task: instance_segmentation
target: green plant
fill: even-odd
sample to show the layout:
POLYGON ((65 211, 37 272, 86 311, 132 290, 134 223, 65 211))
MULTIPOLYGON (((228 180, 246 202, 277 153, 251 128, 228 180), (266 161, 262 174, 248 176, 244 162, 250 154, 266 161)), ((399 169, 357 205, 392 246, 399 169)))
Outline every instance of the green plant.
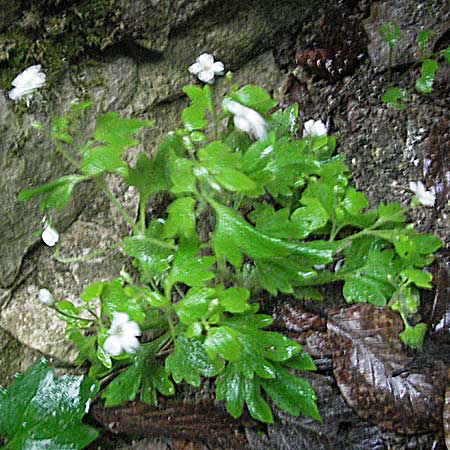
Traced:
MULTIPOLYGON (((418 33, 416 41, 421 54, 421 58, 415 62, 411 68, 403 75, 401 79, 408 74, 408 72, 420 64, 421 66, 421 76, 415 81, 415 89, 422 94, 430 94, 433 90, 433 84, 437 70, 439 69, 439 59, 441 58, 448 63, 450 63, 450 47, 433 54, 427 53, 427 46, 430 40, 436 33, 432 30, 423 30, 418 33)), ((401 40, 402 34, 400 27, 396 23, 386 22, 379 29, 380 36, 385 40, 389 47, 388 66, 388 71, 387 75, 388 83, 388 87, 385 93, 382 97, 383 102, 401 110, 406 108, 405 102, 407 99, 407 91, 398 87, 392 86, 391 78, 392 60, 393 50, 398 41, 401 40)))
MULTIPOLYGON (((67 336, 79 346, 80 362, 89 361, 89 377, 112 380, 100 393, 107 407, 137 398, 154 406, 158 393, 172 396, 175 382, 200 386, 201 377, 215 377, 217 399, 225 401, 228 412, 238 418, 246 405, 253 418, 270 424, 274 418, 262 391, 281 409, 293 415, 304 414, 320 420, 312 387, 291 370, 316 370, 313 362, 298 344, 268 329, 273 318, 259 312, 258 298, 265 291, 274 298, 281 292, 299 299, 321 299, 318 286, 337 281, 344 282, 343 293, 347 302, 367 302, 379 306, 391 305, 404 318, 405 330, 400 337, 411 348, 421 348, 424 335, 424 324, 412 327, 408 321, 417 310, 419 299, 417 288, 430 288, 431 275, 421 269, 432 262, 431 254, 441 246, 438 237, 421 234, 405 223, 405 209, 399 203, 383 204, 370 211, 366 197, 349 185, 350 176, 341 156, 334 155, 336 140, 328 135, 296 140, 297 104, 283 110, 274 110, 276 103, 262 88, 249 85, 238 89, 227 75, 230 88, 218 109, 209 86, 185 85, 190 104, 182 113, 183 128, 169 134, 151 158, 141 152, 134 167, 127 165, 121 157, 125 149, 136 145, 135 134, 152 123, 110 113, 99 116, 96 129, 89 141, 74 147, 75 123, 90 102, 75 105, 67 116, 53 118, 50 129, 58 152, 72 164, 76 172, 43 186, 22 191, 18 198, 23 201, 40 196, 41 210, 48 215, 66 206, 76 185, 89 180, 98 184, 121 212, 132 233, 114 246, 131 258, 139 278, 124 272, 110 281, 99 281, 85 288, 79 307, 68 301, 48 302, 67 323, 67 336), (140 218, 136 223, 108 189, 103 176, 114 173, 139 192, 140 218), (134 353, 114 349, 106 341, 115 335, 115 344, 122 345, 119 323, 136 323, 147 337, 134 353), (171 198, 165 214, 146 220, 145 207, 159 192, 167 192, 171 198), (212 226, 201 220, 205 215, 215 218, 212 226)), ((86 261, 98 253, 68 260, 86 261)), ((60 241, 54 256, 61 261, 68 261, 60 256, 60 241)), ((122 344, 130 346, 138 334, 135 330, 131 340, 122 344)))

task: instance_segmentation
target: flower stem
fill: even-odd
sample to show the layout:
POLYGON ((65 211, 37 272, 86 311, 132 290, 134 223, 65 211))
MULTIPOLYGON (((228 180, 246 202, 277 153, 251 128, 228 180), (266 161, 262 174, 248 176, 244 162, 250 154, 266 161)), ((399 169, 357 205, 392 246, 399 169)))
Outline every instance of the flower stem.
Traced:
POLYGON ((73 316, 62 311, 53 306, 50 306, 50 308, 54 309, 57 313, 62 315, 68 318, 80 321, 85 321, 93 323, 98 321, 96 320, 90 319, 73 316))
POLYGON ((141 232, 142 235, 146 234, 145 233, 146 227, 145 208, 146 201, 145 197, 141 194, 140 198, 139 207, 139 220, 141 232))
POLYGON ((62 263, 69 263, 86 262, 104 254, 121 246, 123 242, 119 242, 107 248, 102 250, 92 252, 86 255, 77 257, 66 258, 59 255, 60 245, 58 244, 55 250, 54 259, 62 263))
POLYGON ((214 140, 217 140, 218 136, 218 120, 213 95, 210 89, 208 89, 209 94, 208 99, 208 108, 211 114, 211 116, 213 124, 214 140))
POLYGON ((109 189, 103 177, 97 177, 96 180, 99 185, 104 193, 108 198, 114 205, 123 217, 124 219, 133 230, 134 234, 139 234, 139 231, 134 220, 131 217, 111 191, 109 189))

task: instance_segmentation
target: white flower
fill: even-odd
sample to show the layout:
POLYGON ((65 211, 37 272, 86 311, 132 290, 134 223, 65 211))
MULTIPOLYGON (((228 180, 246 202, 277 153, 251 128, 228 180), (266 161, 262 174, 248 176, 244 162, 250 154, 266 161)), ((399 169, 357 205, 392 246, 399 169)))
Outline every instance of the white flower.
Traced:
POLYGON ((15 87, 9 93, 10 99, 15 100, 20 100, 23 96, 29 98, 34 91, 40 88, 45 85, 46 75, 41 71, 41 65, 34 65, 29 67, 19 74, 12 82, 12 85, 15 87))
POLYGON ((235 101, 230 100, 224 103, 225 108, 234 115, 234 125, 240 130, 247 133, 254 138, 258 140, 265 140, 267 137, 267 124, 263 117, 259 113, 252 109, 242 105, 235 101))
POLYGON ((189 67, 189 72, 197 76, 202 82, 211 84, 214 83, 215 76, 224 74, 224 66, 222 62, 218 61, 214 62, 214 57, 210 54, 204 53, 197 58, 195 63, 189 67))
POLYGON ((137 336, 141 336, 141 332, 139 326, 136 322, 128 320, 130 319, 127 313, 113 312, 113 319, 110 328, 108 332, 108 336, 104 343, 103 348, 106 353, 112 356, 118 356, 124 351, 128 353, 134 353, 140 345, 137 336))
POLYGON ((45 225, 45 226, 41 237, 45 244, 51 247, 53 247, 58 242, 59 238, 59 234, 57 230, 52 227, 48 224, 45 225))
POLYGON ((322 136, 327 134, 327 129, 324 123, 320 120, 316 121, 312 119, 310 120, 309 120, 304 124, 303 137, 311 136, 313 137, 317 137, 322 136))
POLYGON ((417 199, 422 205, 427 206, 433 207, 435 203, 436 197, 435 193, 431 191, 427 191, 424 185, 421 181, 416 182, 410 182, 409 185, 411 191, 415 193, 417 199))
POLYGON ((38 293, 38 297, 39 301, 45 305, 50 306, 52 306, 54 303, 54 299, 51 293, 48 289, 42 288, 44 289, 40 289, 38 293))

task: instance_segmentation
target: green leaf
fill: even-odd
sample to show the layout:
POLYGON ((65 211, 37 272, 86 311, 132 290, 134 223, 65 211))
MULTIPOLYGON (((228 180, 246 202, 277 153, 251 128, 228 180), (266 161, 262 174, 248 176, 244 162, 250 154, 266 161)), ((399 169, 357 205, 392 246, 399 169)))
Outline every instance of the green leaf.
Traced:
POLYGON ((406 319, 411 317, 416 314, 420 305, 420 296, 419 292, 416 288, 409 286, 402 285, 393 295, 389 303, 391 309, 400 313, 406 324, 406 319))
POLYGON ((111 112, 98 116, 96 129, 94 133, 94 137, 97 142, 102 143, 112 151, 115 150, 122 152, 126 147, 130 147, 136 145, 136 141, 132 138, 140 129, 153 126, 153 122, 149 120, 141 120, 133 118, 120 118, 117 113, 111 112))
POLYGON ((86 287, 80 296, 81 300, 86 301, 84 302, 89 302, 98 298, 100 298, 100 296, 104 286, 104 282, 98 281, 100 282, 95 282, 90 285, 86 287))
POLYGON ((417 287, 422 288, 431 289, 432 287, 431 283, 432 279, 432 275, 433 274, 412 268, 407 268, 401 272, 401 275, 411 282, 415 284, 417 287))
POLYGON ((230 96, 232 99, 250 108, 255 110, 260 113, 263 114, 277 105, 277 102, 271 98, 271 96, 265 90, 260 87, 251 85, 247 85, 236 91, 231 93, 230 96))
POLYGON ((415 84, 416 90, 423 94, 427 94, 433 92, 433 85, 435 74, 439 67, 439 65, 437 61, 429 59, 425 59, 422 63, 421 74, 420 78, 417 79, 415 84))
POLYGON ((380 35, 388 44, 392 48, 401 37, 402 33, 400 28, 397 24, 390 22, 385 22, 378 30, 380 35))
MULTIPOLYGON (((118 375, 114 379, 104 390, 101 396, 105 401, 105 406, 108 407, 118 406, 128 401, 133 401, 136 397, 138 390, 142 383, 142 388, 141 399, 149 404, 150 400, 151 390, 161 388, 165 391, 164 395, 172 395, 174 392, 173 386, 165 372, 164 368, 154 361, 154 358, 159 349, 169 340, 170 336, 168 333, 161 336, 157 339, 149 343, 140 346, 134 358, 134 362, 123 372, 118 375), (152 373, 149 369, 153 369, 152 373)), ((150 404, 154 404, 152 399, 150 404)))
POLYGON ((300 346, 296 343, 279 334, 258 329, 267 326, 266 316, 249 313, 222 319, 221 325, 233 329, 236 333, 235 340, 239 342, 241 346, 240 358, 235 360, 234 363, 239 371, 248 378, 252 378, 255 373, 262 378, 271 378, 275 377, 273 365, 272 361, 283 361, 288 359, 300 351, 300 346))
POLYGON ((206 86, 203 88, 193 85, 188 85, 183 88, 183 91, 187 94, 191 101, 191 105, 182 111, 182 118, 185 128, 189 131, 198 130, 203 128, 207 125, 207 121, 205 119, 205 114, 206 110, 209 106, 210 100, 210 89, 206 86))
POLYGON ((215 289, 203 287, 194 287, 189 290, 181 301, 176 304, 175 311, 179 319, 183 324, 190 325, 193 323, 206 317, 210 303, 216 297, 216 293, 215 289))
POLYGON ((390 279, 394 279, 399 270, 399 261, 394 258, 395 253, 390 249, 385 251, 374 251, 368 255, 365 264, 354 271, 350 273, 346 273, 343 277, 345 280, 343 291, 344 297, 347 302, 370 303, 379 306, 385 306, 387 301, 391 296, 396 288, 391 285, 390 279))
POLYGON ((306 284, 318 274, 312 267, 307 267, 307 262, 303 258, 291 257, 285 258, 255 259, 256 270, 256 274, 261 285, 264 289, 268 291, 271 295, 276 296, 278 291, 289 294, 294 294, 294 286, 300 286, 306 284))
POLYGON ((102 314, 104 314, 111 318, 113 312, 122 312, 128 314, 130 320, 135 321, 141 324, 144 322, 145 316, 144 310, 146 305, 144 299, 147 292, 145 288, 133 287, 135 288, 130 290, 131 286, 123 287, 121 279, 117 278, 108 283, 105 283, 101 293, 101 298, 102 314))
POLYGON ((423 343, 425 336, 427 328, 426 324, 420 323, 412 327, 407 324, 404 331, 399 334, 401 341, 406 345, 413 349, 416 349, 421 351, 423 347, 423 343))
POLYGON ((174 251, 170 249, 162 247, 156 244, 151 236, 136 236, 132 237, 125 237, 123 241, 124 244, 123 249, 125 253, 129 256, 136 258, 137 262, 136 264, 145 280, 156 276, 160 276, 168 271, 170 267, 170 262, 173 256, 174 251))
POLYGON ((224 256, 235 266, 240 264, 240 256, 241 252, 246 254, 251 257, 263 259, 290 255, 291 254, 304 257, 314 264, 321 264, 331 262, 333 252, 332 245, 328 246, 323 244, 319 241, 298 244, 271 237, 258 231, 244 220, 233 210, 210 200, 210 203, 216 214, 216 226, 213 239, 213 246, 217 257, 224 256))
POLYGON ((135 364, 137 363, 131 365, 123 372, 116 376, 112 382, 106 387, 102 393, 101 398, 105 400, 105 406, 108 407, 118 406, 128 401, 133 401, 141 384, 142 376, 142 364, 135 364))
POLYGON ((189 384, 196 387, 200 387, 200 376, 211 377, 215 376, 223 370, 223 363, 218 359, 211 359, 207 354, 200 339, 188 339, 183 336, 179 336, 175 341, 174 352, 166 358, 165 367, 171 374, 176 383, 180 383, 183 379, 189 384))
POLYGON ((191 197, 183 197, 175 200, 167 207, 168 217, 164 229, 164 238, 170 238, 178 235, 185 238, 190 238, 196 234, 195 227, 195 208, 196 200, 191 197))
POLYGON ((261 385, 267 394, 280 409, 292 415, 297 416, 300 414, 310 417, 321 422, 321 417, 315 402, 317 398, 313 390, 307 381, 299 377, 293 375, 288 372, 279 365, 275 365, 276 371, 276 378, 267 380, 262 378, 260 381, 261 385))
POLYGON ((440 54, 443 56, 444 60, 448 63, 450 63, 450 46, 445 49, 441 50, 440 54))
POLYGON ((260 390, 260 384, 256 382, 256 379, 253 380, 245 377, 244 384, 244 393, 245 399, 248 409, 250 413, 253 418, 262 422, 270 424, 273 423, 273 416, 270 408, 266 401, 262 398, 260 390))
POLYGON ((300 352, 295 355, 283 363, 288 367, 296 370, 305 371, 316 371, 317 369, 312 358, 308 354, 304 352, 300 352))
POLYGON ((73 139, 68 130, 69 124, 69 118, 65 116, 56 117, 52 118, 51 125, 51 140, 58 140, 68 144, 72 143, 73 139))
POLYGON ((247 302, 250 296, 250 292, 248 289, 232 287, 218 294, 219 301, 226 311, 233 313, 241 313, 245 312, 249 310, 250 306, 247 302))
POLYGON ((202 129, 206 126, 208 122, 205 118, 205 109, 197 105, 193 105, 186 108, 182 111, 182 117, 183 123, 185 127, 188 131, 198 130, 202 129))
POLYGON ((0 391, 0 435, 8 440, 4 450, 33 449, 45 448, 51 450, 71 449, 75 450, 84 448, 97 438, 98 432, 91 427, 81 422, 98 390, 98 385, 94 380, 81 376, 66 375, 58 379, 54 378, 47 361, 43 358, 31 366, 25 373, 18 375, 7 389, 0 391))
POLYGON ((196 182, 196 177, 194 174, 192 161, 186 159, 178 156, 172 151, 170 151, 168 157, 168 164, 170 179, 173 185, 171 188, 171 192, 175 194, 190 193, 197 193, 196 182))
POLYGON ((215 382, 216 386, 216 396, 217 400, 226 400, 226 408, 230 415, 237 419, 242 413, 245 400, 244 396, 245 384, 245 379, 238 371, 236 365, 232 364, 228 364, 222 374, 216 378, 215 382))
POLYGON ((298 130, 298 103, 294 103, 284 110, 280 109, 274 112, 270 117, 268 122, 269 126, 268 131, 274 131, 277 139, 287 135, 295 135, 298 130))
POLYGON ((424 52, 426 49, 430 38, 432 38, 437 34, 432 30, 423 30, 418 33, 417 39, 417 43, 421 51, 424 52))
POLYGON ((147 360, 143 374, 142 389, 140 396, 141 401, 156 407, 158 403, 157 392, 158 391, 165 396, 171 396, 175 394, 175 388, 172 381, 169 379, 170 375, 166 369, 155 361, 153 360, 147 360))
POLYGON ((235 361, 240 358, 242 346, 237 337, 236 331, 229 327, 224 326, 220 326, 209 329, 204 343, 204 347, 210 358, 214 358, 217 354, 226 360, 231 361, 235 361))
POLYGON ((217 167, 214 172, 215 177, 219 184, 226 189, 235 192, 250 192, 258 188, 254 181, 240 171, 231 168, 221 167, 217 167))
POLYGON ((180 243, 178 251, 175 254, 172 263, 172 267, 167 279, 167 286, 170 287, 177 282, 183 283, 189 286, 195 286, 200 287, 204 286, 205 281, 213 279, 215 277, 214 273, 208 270, 215 262, 215 257, 211 256, 207 256, 203 257, 197 256, 198 248, 195 244, 191 249, 185 245, 192 245, 192 240, 188 244, 180 243))
POLYGON ((34 197, 42 195, 43 197, 41 201, 41 210, 53 209, 60 210, 64 208, 69 201, 74 188, 78 183, 85 180, 86 176, 74 175, 68 175, 70 176, 65 176, 57 180, 35 188, 22 190, 18 196, 18 201, 26 201, 34 197))
POLYGON ((390 223, 388 222, 397 223, 403 223, 406 219, 405 214, 405 210, 399 202, 395 202, 385 205, 382 201, 378 208, 378 222, 383 223, 390 223))
POLYGON ((191 102, 201 107, 206 108, 208 107, 210 94, 209 90, 196 85, 185 85, 182 90, 188 96, 191 102))
POLYGON ((153 122, 146 120, 141 120, 129 118, 119 118, 117 113, 107 113, 98 117, 97 126, 94 135, 95 142, 84 149, 80 166, 83 173, 89 176, 95 176, 105 172, 110 172, 128 176, 127 167, 121 158, 123 151, 128 147, 135 146, 138 142, 131 137, 138 132, 141 128, 151 126, 153 122))
POLYGON ((144 201, 152 194, 159 191, 168 190, 170 187, 170 183, 167 177, 165 163, 162 152, 158 152, 156 156, 153 160, 149 159, 144 153, 140 153, 135 168, 129 168, 127 177, 126 178, 128 185, 136 187, 144 201))
POLYGON ((412 261, 415 265, 421 262, 421 256, 431 254, 440 248, 442 244, 439 238, 430 234, 420 234, 412 230, 406 229, 395 229, 393 230, 380 230, 372 231, 371 234, 378 237, 386 240, 392 243, 400 257, 406 260, 412 261), (418 261, 414 261, 416 257, 418 261))
POLYGON ((291 215, 291 221, 297 228, 297 234, 291 237, 295 239, 302 239, 308 236, 315 231, 316 231, 325 226, 329 220, 329 215, 322 205, 317 201, 311 200, 306 207, 297 208, 291 215))
POLYGON ((402 91, 399 87, 393 87, 389 88, 381 98, 382 102, 383 102, 399 110, 404 110, 406 107, 404 103, 403 103, 407 98, 406 92, 402 91))

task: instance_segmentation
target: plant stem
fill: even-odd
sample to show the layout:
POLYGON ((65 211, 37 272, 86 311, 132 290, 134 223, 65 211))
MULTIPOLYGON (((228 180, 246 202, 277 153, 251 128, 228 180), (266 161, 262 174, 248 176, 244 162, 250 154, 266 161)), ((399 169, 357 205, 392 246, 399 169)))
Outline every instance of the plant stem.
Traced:
POLYGON ((102 190, 108 198, 115 206, 119 212, 120 212, 124 219, 133 230, 134 234, 139 234, 139 230, 138 230, 135 222, 123 207, 118 200, 114 195, 109 189, 103 177, 99 176, 95 178, 97 182, 102 189, 102 190))
POLYGON ((55 310, 57 313, 69 318, 74 319, 80 321, 84 321, 91 322, 93 323, 98 321, 96 320, 90 319, 73 316, 62 311, 53 306, 50 307, 55 310))
POLYGON ((209 111, 210 111, 213 124, 213 128, 214 138, 216 141, 218 137, 218 120, 213 95, 210 89, 209 88, 208 107, 209 111))
POLYGON ((141 194, 140 198, 139 207, 139 221, 141 230, 141 234, 144 235, 145 234, 146 226, 145 209, 146 201, 145 197, 141 194))
POLYGON ((121 246, 123 242, 119 242, 107 248, 102 250, 92 252, 84 256, 74 257, 69 258, 61 257, 59 254, 60 249, 60 245, 57 246, 54 255, 54 259, 62 263, 67 263, 86 262, 104 254, 121 246))
POLYGON ((76 162, 69 153, 63 148, 59 142, 55 142, 57 152, 59 152, 64 159, 65 159, 71 164, 78 169, 80 169, 80 167, 77 161, 76 162))

